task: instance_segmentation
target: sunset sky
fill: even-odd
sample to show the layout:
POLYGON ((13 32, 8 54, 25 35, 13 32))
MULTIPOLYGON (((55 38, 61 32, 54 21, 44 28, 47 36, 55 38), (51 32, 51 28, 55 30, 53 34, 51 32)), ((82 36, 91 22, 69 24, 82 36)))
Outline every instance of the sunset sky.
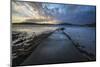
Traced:
POLYGON ((45 21, 37 22, 31 22, 34 23, 45 23, 43 22, 48 23, 55 23, 53 24, 65 23, 80 24, 88 24, 95 23, 96 21, 96 17, 95 19, 96 15, 96 8, 95 6, 85 5, 80 5, 64 4, 58 4, 50 3, 34 2, 17 2, 13 1, 12 4, 12 23, 21 23, 30 19, 35 20, 43 20, 45 21))

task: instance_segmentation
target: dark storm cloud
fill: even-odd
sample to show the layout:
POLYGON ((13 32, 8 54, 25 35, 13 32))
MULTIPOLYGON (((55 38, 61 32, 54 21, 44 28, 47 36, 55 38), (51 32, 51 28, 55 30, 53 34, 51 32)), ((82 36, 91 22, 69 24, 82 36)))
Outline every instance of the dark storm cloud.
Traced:
MULTIPOLYGON (((95 16, 96 15, 96 7, 95 6, 85 6, 85 5, 58 5, 58 7, 56 6, 56 9, 54 8, 52 10, 55 10, 56 12, 53 13, 53 16, 55 16, 57 20, 58 19, 60 21, 65 23, 73 23, 73 24, 91 24, 91 23, 95 23, 96 20, 96 18, 95 18, 96 16, 95 16), (60 9, 60 12, 59 12, 60 9), (58 9, 57 8, 58 8, 58 9), (56 10, 57 9, 57 10, 56 10)), ((52 6, 53 7, 53 6, 52 6)))

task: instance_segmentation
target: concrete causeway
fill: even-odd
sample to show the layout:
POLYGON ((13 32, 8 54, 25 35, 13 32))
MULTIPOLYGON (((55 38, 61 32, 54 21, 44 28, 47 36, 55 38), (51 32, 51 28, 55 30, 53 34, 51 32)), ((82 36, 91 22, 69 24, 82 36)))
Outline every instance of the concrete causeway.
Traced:
POLYGON ((41 43, 40 44, 33 52, 22 64, 19 65, 30 65, 45 64, 58 63, 73 62, 88 61, 87 57, 85 56, 78 50, 77 49, 73 44, 68 38, 69 37, 67 37, 63 34, 62 30, 58 30, 56 31, 47 38, 41 43))

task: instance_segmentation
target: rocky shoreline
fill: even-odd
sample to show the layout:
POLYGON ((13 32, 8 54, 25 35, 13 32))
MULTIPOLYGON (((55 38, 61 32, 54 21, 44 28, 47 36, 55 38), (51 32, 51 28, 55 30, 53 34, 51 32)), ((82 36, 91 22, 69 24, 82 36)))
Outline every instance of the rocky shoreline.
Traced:
POLYGON ((21 64, 30 54, 34 51, 41 41, 42 41, 46 38, 55 31, 46 31, 43 33, 37 36, 35 33, 36 32, 34 32, 30 34, 29 34, 26 32, 13 31, 12 34, 12 46, 11 44, 12 48, 12 57, 11 57, 13 62, 12 65, 13 66, 17 66, 21 64))

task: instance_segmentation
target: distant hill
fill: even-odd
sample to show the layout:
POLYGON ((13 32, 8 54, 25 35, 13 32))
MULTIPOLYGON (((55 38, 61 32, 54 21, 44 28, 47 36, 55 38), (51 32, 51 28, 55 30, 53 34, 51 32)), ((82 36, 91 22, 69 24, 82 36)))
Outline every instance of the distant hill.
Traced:
POLYGON ((92 23, 94 24, 86 24, 83 26, 95 27, 96 27, 96 23, 92 23))
POLYGON ((20 23, 14 23, 12 24, 19 25, 74 25, 76 24, 65 23, 57 24, 53 24, 49 23, 51 24, 45 23, 33 23, 27 22, 24 22, 20 23))
POLYGON ((96 27, 96 23, 90 24, 83 24, 85 25, 76 24, 66 23, 54 24, 43 23, 39 23, 27 22, 24 22, 20 23, 11 23, 14 25, 64 25, 77 26, 83 26, 92 27, 96 27))

